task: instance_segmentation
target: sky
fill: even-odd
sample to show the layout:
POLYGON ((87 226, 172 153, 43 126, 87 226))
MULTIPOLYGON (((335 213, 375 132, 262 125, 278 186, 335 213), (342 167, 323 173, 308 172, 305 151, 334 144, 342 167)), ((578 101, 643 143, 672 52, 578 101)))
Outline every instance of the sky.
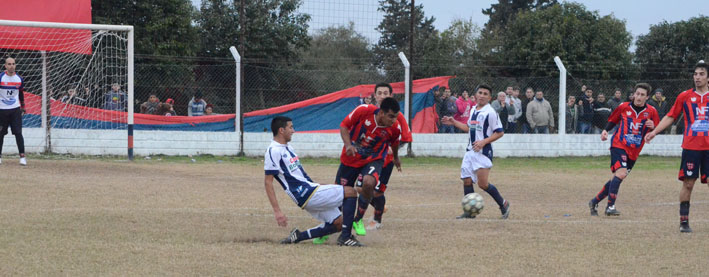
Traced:
MULTIPOLYGON (((665 20, 672 23, 688 19, 692 17, 709 14, 709 5, 707 1, 693 0, 679 0, 675 1, 661 0, 579 0, 574 2, 585 4, 588 10, 597 11, 602 16, 612 14, 617 18, 626 21, 626 27, 636 40, 639 35, 648 34, 651 25, 657 24, 665 20)), ((378 4, 378 0, 303 0, 304 4, 300 9, 312 15, 311 24, 311 29, 323 28, 334 24, 343 25, 350 21, 354 21, 357 31, 374 41, 380 35, 374 30, 381 20, 382 13, 376 11, 378 4)), ((480 12, 498 0, 416 0, 416 5, 423 4, 426 17, 432 16, 436 18, 434 25, 440 31, 445 30, 454 19, 472 19, 481 29, 489 18, 480 12)), ((202 0, 191 0, 197 7, 202 0)))

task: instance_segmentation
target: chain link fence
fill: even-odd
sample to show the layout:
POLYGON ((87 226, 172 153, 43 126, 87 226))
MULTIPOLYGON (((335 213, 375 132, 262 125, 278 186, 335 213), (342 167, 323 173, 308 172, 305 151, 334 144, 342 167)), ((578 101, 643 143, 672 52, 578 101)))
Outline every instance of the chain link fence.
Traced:
MULTIPOLYGON (((201 92, 207 103, 213 105, 214 112, 220 114, 234 113, 236 109, 235 92, 235 62, 231 59, 203 59, 176 57, 137 57, 136 62, 135 89, 136 111, 140 110, 139 105, 148 99, 151 94, 155 94, 163 102, 170 98, 175 101, 174 107, 178 115, 187 115, 187 105, 196 92, 201 92)), ((317 64, 251 63, 247 61, 244 65, 242 113, 285 105, 309 99, 362 84, 371 84, 381 82, 401 82, 404 78, 403 65, 398 72, 384 72, 374 69, 326 69, 318 68, 317 64)), ((520 88, 520 99, 524 99, 526 88, 531 87, 535 91, 542 91, 552 107, 557 123, 559 107, 559 77, 521 77, 475 76, 463 75, 451 79, 449 85, 454 94, 460 95, 463 90, 473 91, 478 84, 485 83, 493 88, 493 100, 499 91, 505 91, 508 86, 520 88)), ((576 79, 570 76, 567 80, 567 96, 582 97, 581 87, 584 85, 593 90, 593 96, 596 100, 599 94, 603 94, 608 102, 618 88, 622 93, 625 102, 638 82, 648 82, 654 89, 661 88, 670 106, 679 93, 693 86, 690 78, 679 80, 605 80, 576 79)), ((593 125, 601 127, 605 125, 604 117, 594 117, 593 125)), ((397 95, 398 99, 403 101, 403 95, 397 95)))

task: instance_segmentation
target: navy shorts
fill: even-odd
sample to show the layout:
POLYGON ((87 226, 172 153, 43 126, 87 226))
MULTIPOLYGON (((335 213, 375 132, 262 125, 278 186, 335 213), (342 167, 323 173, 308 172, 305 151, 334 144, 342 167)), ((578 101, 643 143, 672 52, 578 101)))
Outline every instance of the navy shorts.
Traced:
POLYGON ((22 112, 19 107, 14 109, 0 109, 0 135, 4 136, 4 135, 8 134, 8 128, 11 128, 13 135, 18 135, 22 134, 22 112))
POLYGON ((351 167, 345 165, 341 163, 336 175, 335 183, 341 185, 354 187, 357 182, 360 175, 363 176, 370 175, 374 177, 377 182, 379 181, 380 174, 382 170, 383 160, 376 160, 364 166, 359 168, 351 167))
POLYGON ((678 176, 678 179, 683 181, 685 178, 690 179, 696 179, 701 176, 701 183, 707 183, 707 179, 706 175, 709 168, 709 151, 705 150, 691 150, 683 149, 682 154, 682 159, 678 176))
POLYGON ((382 169, 381 175, 377 184, 374 189, 374 190, 378 192, 383 193, 386 191, 389 180, 393 171, 394 166, 393 162, 392 162, 382 169))
POLYGON ((633 167, 636 161, 629 159, 627 154, 625 150, 620 148, 616 148, 612 147, 610 151, 611 153, 611 170, 614 174, 619 168, 626 168, 629 174, 633 167))

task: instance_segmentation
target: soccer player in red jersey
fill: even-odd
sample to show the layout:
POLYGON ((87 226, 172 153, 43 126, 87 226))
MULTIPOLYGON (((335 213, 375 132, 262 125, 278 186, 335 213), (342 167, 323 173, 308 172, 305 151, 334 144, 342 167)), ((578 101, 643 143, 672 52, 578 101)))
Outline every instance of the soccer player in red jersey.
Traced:
POLYGON ((341 134, 344 145, 341 155, 341 164, 336 175, 336 183, 345 186, 354 186, 360 174, 362 175, 361 188, 359 202, 359 208, 368 206, 374 195, 374 189, 378 182, 386 156, 391 146, 393 159, 392 163, 400 172, 401 166, 398 155, 399 139, 401 132, 397 119, 400 108, 398 102, 392 97, 382 99, 379 107, 372 105, 360 105, 343 120, 340 126, 341 134))
POLYGON ((605 211, 606 216, 619 216, 620 212, 615 207, 615 203, 619 189, 620 183, 625 179, 632 169, 644 144, 644 136, 658 124, 660 120, 658 113, 654 107, 646 104, 649 94, 652 89, 650 85, 646 83, 640 83, 635 86, 634 98, 633 102, 624 102, 617 107, 610 116, 607 124, 601 135, 601 140, 606 141, 608 137, 608 132, 618 125, 618 127, 612 137, 610 150, 611 156, 611 169, 612 175, 610 180, 605 184, 600 192, 589 203, 590 212, 593 217, 598 215, 596 208, 601 200, 608 196, 608 205, 605 211))
MULTIPOLYGON (((365 198, 360 194, 357 213, 354 219, 353 227, 357 235, 364 236, 366 233, 366 229, 377 229, 381 228, 381 222, 384 211, 386 200, 384 193, 385 192, 394 167, 393 160, 393 149, 388 148, 388 154, 385 159, 379 181, 374 188, 374 192, 373 197, 370 203, 375 209, 374 218, 366 228, 362 220, 367 209, 365 198)), ((412 142, 412 135, 403 113, 399 112, 396 120, 399 125, 399 129, 401 133, 399 140, 400 140, 399 148, 401 148, 407 143, 412 142)), ((393 96, 393 91, 391 87, 388 83, 380 83, 375 86, 374 98, 378 107, 385 99, 393 96)))
POLYGON ((701 177, 701 183, 707 183, 707 174, 709 170, 709 88, 707 82, 709 67, 703 60, 695 65, 693 78, 695 87, 679 94, 669 113, 665 116, 654 130, 645 136, 648 143, 658 134, 671 125, 678 116, 684 115, 685 130, 682 145, 682 158, 678 178, 684 183, 679 193, 680 207, 680 232, 692 232, 688 222, 691 195, 693 187, 698 177, 701 177))

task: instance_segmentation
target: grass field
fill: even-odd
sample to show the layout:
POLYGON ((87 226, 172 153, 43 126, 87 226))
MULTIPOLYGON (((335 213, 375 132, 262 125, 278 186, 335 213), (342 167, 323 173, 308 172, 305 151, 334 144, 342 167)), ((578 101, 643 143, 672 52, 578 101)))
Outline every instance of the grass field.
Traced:
MULTIPOLYGON (((368 247, 357 249, 336 246, 333 238, 325 245, 316 246, 309 242, 292 245, 278 245, 292 227, 306 229, 317 224, 308 214, 295 206, 276 185, 276 192, 282 208, 290 220, 288 228, 278 228, 263 189, 263 164, 260 159, 221 157, 196 157, 196 164, 188 158, 155 157, 128 162, 115 158, 73 158, 61 156, 40 157, 34 156, 27 167, 20 167, 15 159, 7 156, 0 167, 0 275, 238 275, 255 276, 371 274, 377 276, 524 275, 704 275, 709 269, 709 190, 704 184, 695 186, 690 217, 694 234, 678 233, 678 192, 681 184, 676 180, 679 158, 641 157, 629 178, 622 184, 617 204, 622 217, 589 217, 586 202, 597 193, 610 175, 608 157, 539 159, 529 158, 496 159, 490 180, 511 203, 511 219, 502 221, 495 202, 485 193, 486 208, 476 220, 458 220, 462 190, 459 174, 460 159, 417 158, 403 160, 403 174, 394 173, 387 195, 388 212, 384 216, 384 228, 359 239, 368 247)), ((333 182, 338 163, 336 159, 302 159, 305 169, 314 180, 325 183, 333 182)))

